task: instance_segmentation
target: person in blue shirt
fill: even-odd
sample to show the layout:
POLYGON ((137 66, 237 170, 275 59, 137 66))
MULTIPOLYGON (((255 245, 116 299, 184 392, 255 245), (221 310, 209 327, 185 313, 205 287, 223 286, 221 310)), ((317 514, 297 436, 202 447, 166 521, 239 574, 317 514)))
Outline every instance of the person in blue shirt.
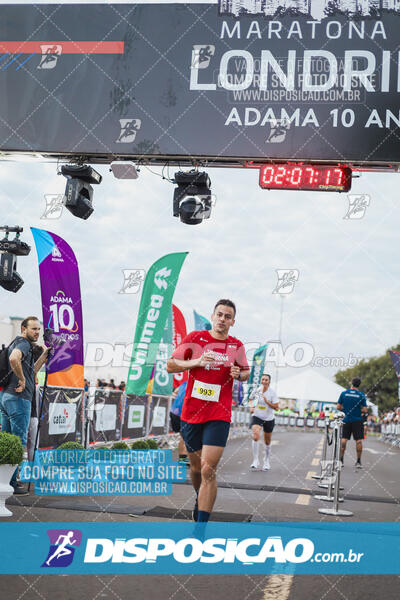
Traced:
POLYGON ((345 453, 347 442, 351 437, 351 434, 356 442, 356 446, 357 460, 355 464, 356 468, 361 468, 362 441, 364 437, 363 415, 367 413, 367 404, 366 397, 359 389, 362 380, 358 377, 352 379, 350 388, 341 393, 337 405, 337 409, 344 412, 345 416, 343 420, 343 427, 341 449, 341 454, 340 458, 343 464, 343 458, 345 453))
POLYGON ((187 385, 187 381, 186 381, 173 391, 172 400, 173 400, 170 411, 170 417, 171 427, 174 433, 179 433, 178 454, 178 461, 185 463, 188 467, 190 465, 185 444, 180 432, 181 426, 181 413, 187 385))

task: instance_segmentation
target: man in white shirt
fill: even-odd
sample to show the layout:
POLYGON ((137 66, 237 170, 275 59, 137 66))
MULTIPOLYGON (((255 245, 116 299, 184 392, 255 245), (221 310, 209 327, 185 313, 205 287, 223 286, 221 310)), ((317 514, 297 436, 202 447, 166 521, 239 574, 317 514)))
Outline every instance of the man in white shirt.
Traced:
POLYGON ((275 391, 270 388, 270 375, 264 373, 261 379, 261 385, 251 394, 250 399, 255 404, 249 409, 253 416, 251 424, 253 439, 252 443, 253 455, 253 462, 250 469, 259 469, 259 456, 260 434, 262 428, 264 432, 264 439, 265 443, 263 468, 264 472, 270 469, 270 454, 272 433, 275 422, 275 415, 274 410, 279 409, 279 403, 275 391))

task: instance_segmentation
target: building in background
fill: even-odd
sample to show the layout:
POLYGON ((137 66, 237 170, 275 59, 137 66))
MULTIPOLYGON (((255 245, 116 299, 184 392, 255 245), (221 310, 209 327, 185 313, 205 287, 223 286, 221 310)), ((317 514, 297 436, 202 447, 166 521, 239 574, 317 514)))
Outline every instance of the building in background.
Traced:
MULTIPOLYGON (((20 335, 21 331, 21 323, 25 317, 11 316, 7 317, 0 315, 0 349, 3 344, 7 346, 13 341, 16 336, 20 335)), ((43 344, 43 339, 42 335, 43 333, 43 328, 40 337, 38 343, 43 344)), ((39 322, 43 325, 41 321, 39 322)))

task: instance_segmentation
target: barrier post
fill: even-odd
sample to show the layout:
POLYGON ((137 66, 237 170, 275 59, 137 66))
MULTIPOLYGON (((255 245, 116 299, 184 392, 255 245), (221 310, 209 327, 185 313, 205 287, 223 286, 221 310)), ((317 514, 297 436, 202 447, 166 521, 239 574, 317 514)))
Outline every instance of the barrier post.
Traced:
POLYGON ((341 472, 342 464, 340 460, 340 442, 342 437, 342 433, 343 423, 342 418, 337 418, 335 425, 335 442, 338 441, 336 445, 335 460, 335 466, 336 472, 334 493, 333 502, 333 508, 321 508, 317 511, 322 514, 336 516, 353 516, 353 512, 347 510, 339 509, 339 502, 344 499, 339 498, 340 480, 340 476, 341 472))
POLYGON ((313 475, 312 478, 317 479, 321 482, 325 476, 327 469, 327 463, 326 459, 329 434, 329 419, 325 419, 325 425, 324 423, 325 433, 321 460, 320 463, 320 475, 313 475))
MULTIPOLYGON (((334 502, 335 498, 334 491, 334 485, 338 485, 338 473, 341 467, 340 454, 341 428, 341 422, 337 418, 333 422, 333 439, 334 443, 332 459, 330 462, 330 467, 328 479, 328 488, 327 495, 315 495, 314 498, 320 500, 334 502)), ((342 502, 344 500, 338 496, 338 502, 342 502)), ((323 484, 320 484, 322 488, 323 484)))

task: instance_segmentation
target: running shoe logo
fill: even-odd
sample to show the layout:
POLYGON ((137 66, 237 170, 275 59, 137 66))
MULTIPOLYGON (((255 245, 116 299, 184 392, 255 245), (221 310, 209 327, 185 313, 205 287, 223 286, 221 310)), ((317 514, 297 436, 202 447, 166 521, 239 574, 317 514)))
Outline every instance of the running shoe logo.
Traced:
POLYGON ((48 530, 47 533, 49 537, 50 546, 48 554, 44 562, 41 566, 44 567, 54 567, 56 568, 69 566, 73 560, 76 547, 80 546, 82 539, 82 533, 80 530, 68 529, 55 529, 53 530, 48 530))

